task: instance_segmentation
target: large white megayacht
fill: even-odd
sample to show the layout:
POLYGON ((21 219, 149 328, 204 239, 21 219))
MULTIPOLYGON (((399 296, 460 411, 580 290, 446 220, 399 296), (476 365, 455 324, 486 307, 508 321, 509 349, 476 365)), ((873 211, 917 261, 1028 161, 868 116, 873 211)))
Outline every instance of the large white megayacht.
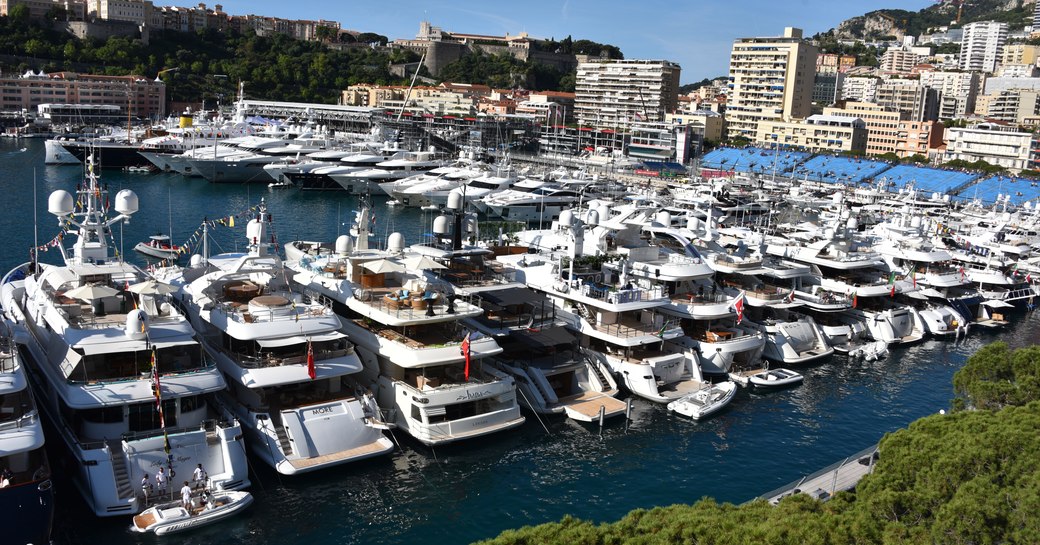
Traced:
POLYGON ((438 445, 473 438, 519 426, 524 420, 519 411, 514 380, 508 375, 484 364, 484 358, 503 352, 495 339, 466 328, 460 320, 484 313, 473 296, 456 296, 450 285, 422 275, 425 256, 405 254, 403 237, 398 233, 390 234, 387 251, 368 249, 368 211, 364 208, 359 215, 356 243, 345 235, 340 237, 333 252, 321 251, 322 244, 296 242, 287 245, 287 254, 300 257, 293 266, 301 283, 333 300, 337 309, 345 315, 344 329, 357 346, 365 368, 364 376, 374 390, 381 407, 393 416, 388 419, 426 445, 438 445))
POLYGON ((237 418, 244 424, 253 454, 283 474, 296 474, 389 453, 394 444, 382 434, 386 427, 371 395, 352 376, 361 371, 360 359, 342 332, 339 318, 319 295, 298 284, 267 241, 270 236, 270 214, 262 201, 255 217, 245 227, 249 245, 247 253, 231 253, 210 257, 194 256, 188 269, 170 268, 159 273, 180 290, 174 296, 200 332, 205 348, 213 355, 230 388, 218 397, 227 418, 237 418))
POLYGON ((102 207, 106 191, 101 188, 89 162, 86 183, 78 190, 79 208, 70 193, 60 190, 50 196, 48 208, 65 225, 79 229, 70 253, 59 243, 65 265, 24 264, 6 275, 1 295, 9 317, 26 329, 25 349, 40 402, 71 453, 71 478, 97 516, 127 515, 146 507, 137 484, 141 475, 153 475, 159 466, 188 476, 198 462, 206 466, 213 488, 238 489, 250 485, 240 426, 233 418, 218 418, 212 406, 212 394, 225 389, 225 381, 197 341, 191 325, 175 308, 161 299, 164 291, 139 269, 109 254, 110 225, 128 219, 139 207, 133 191, 121 190, 114 201, 118 216, 108 220, 102 207), (131 299, 137 291, 141 300, 131 299))
MULTIPOLYGON (((517 279, 546 294, 558 309, 558 313, 569 328, 585 337, 587 353, 610 368, 633 394, 658 403, 667 403, 703 388, 699 358, 691 341, 684 336, 678 319, 660 312, 669 304, 668 290, 629 273, 625 265, 619 271, 606 268, 603 262, 620 257, 606 254, 605 250, 616 243, 619 247, 623 244, 613 237, 623 230, 609 219, 601 227, 599 218, 610 215, 609 210, 592 209, 577 216, 569 210, 562 213, 551 229, 525 231, 518 234, 522 243, 541 250, 538 255, 500 256, 518 269, 517 279)), ((653 275, 652 256, 630 254, 629 258, 638 270, 646 266, 653 275)), ((664 262, 680 268, 692 264, 683 260, 673 261, 666 258, 664 262)), ((638 239, 638 227, 633 227, 638 239)))

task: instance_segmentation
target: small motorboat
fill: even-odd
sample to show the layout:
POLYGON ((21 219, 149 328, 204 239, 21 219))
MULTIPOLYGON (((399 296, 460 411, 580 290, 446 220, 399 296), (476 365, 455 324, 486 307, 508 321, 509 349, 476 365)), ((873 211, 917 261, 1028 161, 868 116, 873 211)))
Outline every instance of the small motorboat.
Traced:
POLYGON ((391 199, 386 202, 386 205, 391 207, 401 205, 401 201, 395 199, 391 199))
POLYGON ((441 210, 439 206, 435 204, 429 204, 431 205, 426 205, 421 207, 422 210, 427 211, 436 211, 441 210))
POLYGON ((726 406, 733 398, 737 388, 736 383, 729 380, 714 384, 705 384, 705 387, 694 392, 687 394, 680 398, 667 404, 668 410, 687 416, 695 420, 705 418, 717 412, 726 406))
POLYGON ((179 500, 155 505, 134 516, 131 529, 136 532, 153 532, 158 536, 192 529, 227 518, 244 509, 252 503, 254 497, 247 491, 218 491, 213 493, 205 492, 192 496, 190 510, 185 508, 179 500))
POLYGON ((881 359, 887 356, 889 352, 887 342, 880 340, 871 342, 851 348, 848 353, 849 357, 854 358, 862 358, 867 361, 873 361, 881 359))
POLYGON ((148 166, 129 166, 124 169, 128 172, 139 173, 152 173, 152 168, 148 166))
POLYGON ((138 252, 161 259, 176 259, 181 254, 181 247, 177 245, 172 244, 170 237, 161 233, 150 236, 148 241, 138 243, 134 248, 138 252))
POLYGON ((759 388, 782 388, 797 385, 802 383, 804 378, 801 374, 789 369, 783 368, 767 369, 751 375, 748 378, 750 385, 759 388))
POLYGON ((276 182, 272 182, 268 184, 268 189, 287 189, 293 187, 293 183, 290 181, 280 181, 276 182))

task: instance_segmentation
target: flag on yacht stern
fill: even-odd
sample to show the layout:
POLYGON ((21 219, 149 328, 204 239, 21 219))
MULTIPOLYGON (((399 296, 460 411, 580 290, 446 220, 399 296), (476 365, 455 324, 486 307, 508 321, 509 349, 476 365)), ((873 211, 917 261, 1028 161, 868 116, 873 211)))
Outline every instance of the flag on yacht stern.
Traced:
POLYGON ((307 350, 307 367, 308 375, 312 380, 316 378, 316 372, 313 353, 312 342, 308 339, 307 350))
POLYGON ((465 380, 468 381, 470 372, 470 333, 468 333, 463 340, 461 346, 462 355, 463 355, 465 359, 464 376, 465 380))

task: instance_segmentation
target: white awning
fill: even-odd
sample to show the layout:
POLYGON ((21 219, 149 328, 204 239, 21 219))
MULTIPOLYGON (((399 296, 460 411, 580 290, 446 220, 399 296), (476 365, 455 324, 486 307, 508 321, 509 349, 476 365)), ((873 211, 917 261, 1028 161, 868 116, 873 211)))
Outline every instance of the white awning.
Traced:
POLYGON ((933 288, 927 288, 920 290, 920 293, 928 297, 940 298, 944 297, 942 293, 937 290, 933 288))
POLYGON ((904 294, 913 299, 923 300, 927 300, 929 296, 919 291, 911 291, 904 294))
POLYGON ((997 300, 987 300, 980 303, 983 305, 988 306, 995 309, 998 308, 1014 308, 1013 305, 1003 301, 997 300))
POLYGON ((313 342, 333 341, 345 337, 345 334, 336 331, 308 336, 297 336, 283 337, 268 339, 257 339, 257 343, 262 347, 267 348, 272 348, 289 346, 297 344, 305 344, 309 340, 313 342))

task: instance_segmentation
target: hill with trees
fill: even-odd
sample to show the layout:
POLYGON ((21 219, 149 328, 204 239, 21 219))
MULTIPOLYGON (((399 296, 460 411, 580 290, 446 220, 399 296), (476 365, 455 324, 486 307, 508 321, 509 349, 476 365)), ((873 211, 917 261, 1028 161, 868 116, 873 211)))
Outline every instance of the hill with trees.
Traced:
POLYGON ((1005 343, 993 343, 974 354, 954 378, 954 409, 950 414, 928 416, 884 437, 880 444, 880 459, 873 473, 865 477, 853 492, 840 492, 824 504, 803 494, 790 495, 775 506, 760 500, 739 506, 703 499, 695 504, 635 510, 619 521, 597 525, 568 516, 559 522, 507 531, 482 545, 605 545, 632 544, 647 545, 685 543, 728 545, 756 543, 783 544, 909 544, 932 543, 955 544, 1040 544, 1040 468, 1040 376, 1040 347, 1034 346, 1011 351, 1005 343))
POLYGON ((909 35, 915 36, 941 26, 959 27, 971 22, 982 21, 1007 22, 1011 30, 1019 30, 1032 22, 1034 2, 1025 0, 940 0, 933 4, 916 12, 896 9, 883 9, 874 11, 843 21, 837 28, 830 31, 837 39, 853 39, 868 40, 909 35), (961 19, 957 22, 959 12, 961 19))
MULTIPOLYGON (((387 48, 388 37, 374 33, 322 33, 318 41, 301 41, 279 34, 264 38, 253 33, 221 32, 211 29, 191 33, 170 31, 153 33, 147 45, 134 38, 116 36, 103 40, 80 38, 51 29, 56 14, 45 20, 31 20, 25 5, 17 5, 7 17, 0 17, 0 69, 8 73, 23 73, 29 69, 47 72, 69 71, 113 75, 140 75, 153 78, 163 70, 170 101, 195 102, 234 94, 236 81, 245 81, 250 97, 271 100, 336 103, 342 90, 353 84, 408 84, 408 79, 391 75, 389 65, 419 61, 419 55, 404 48, 387 48)), ((574 90, 574 72, 563 72, 550 66, 496 55, 469 55, 445 68, 439 80, 486 84, 504 89, 525 85, 537 90, 574 90)), ((536 41, 536 48, 621 58, 618 47, 568 38, 559 42, 552 40, 536 41)))

